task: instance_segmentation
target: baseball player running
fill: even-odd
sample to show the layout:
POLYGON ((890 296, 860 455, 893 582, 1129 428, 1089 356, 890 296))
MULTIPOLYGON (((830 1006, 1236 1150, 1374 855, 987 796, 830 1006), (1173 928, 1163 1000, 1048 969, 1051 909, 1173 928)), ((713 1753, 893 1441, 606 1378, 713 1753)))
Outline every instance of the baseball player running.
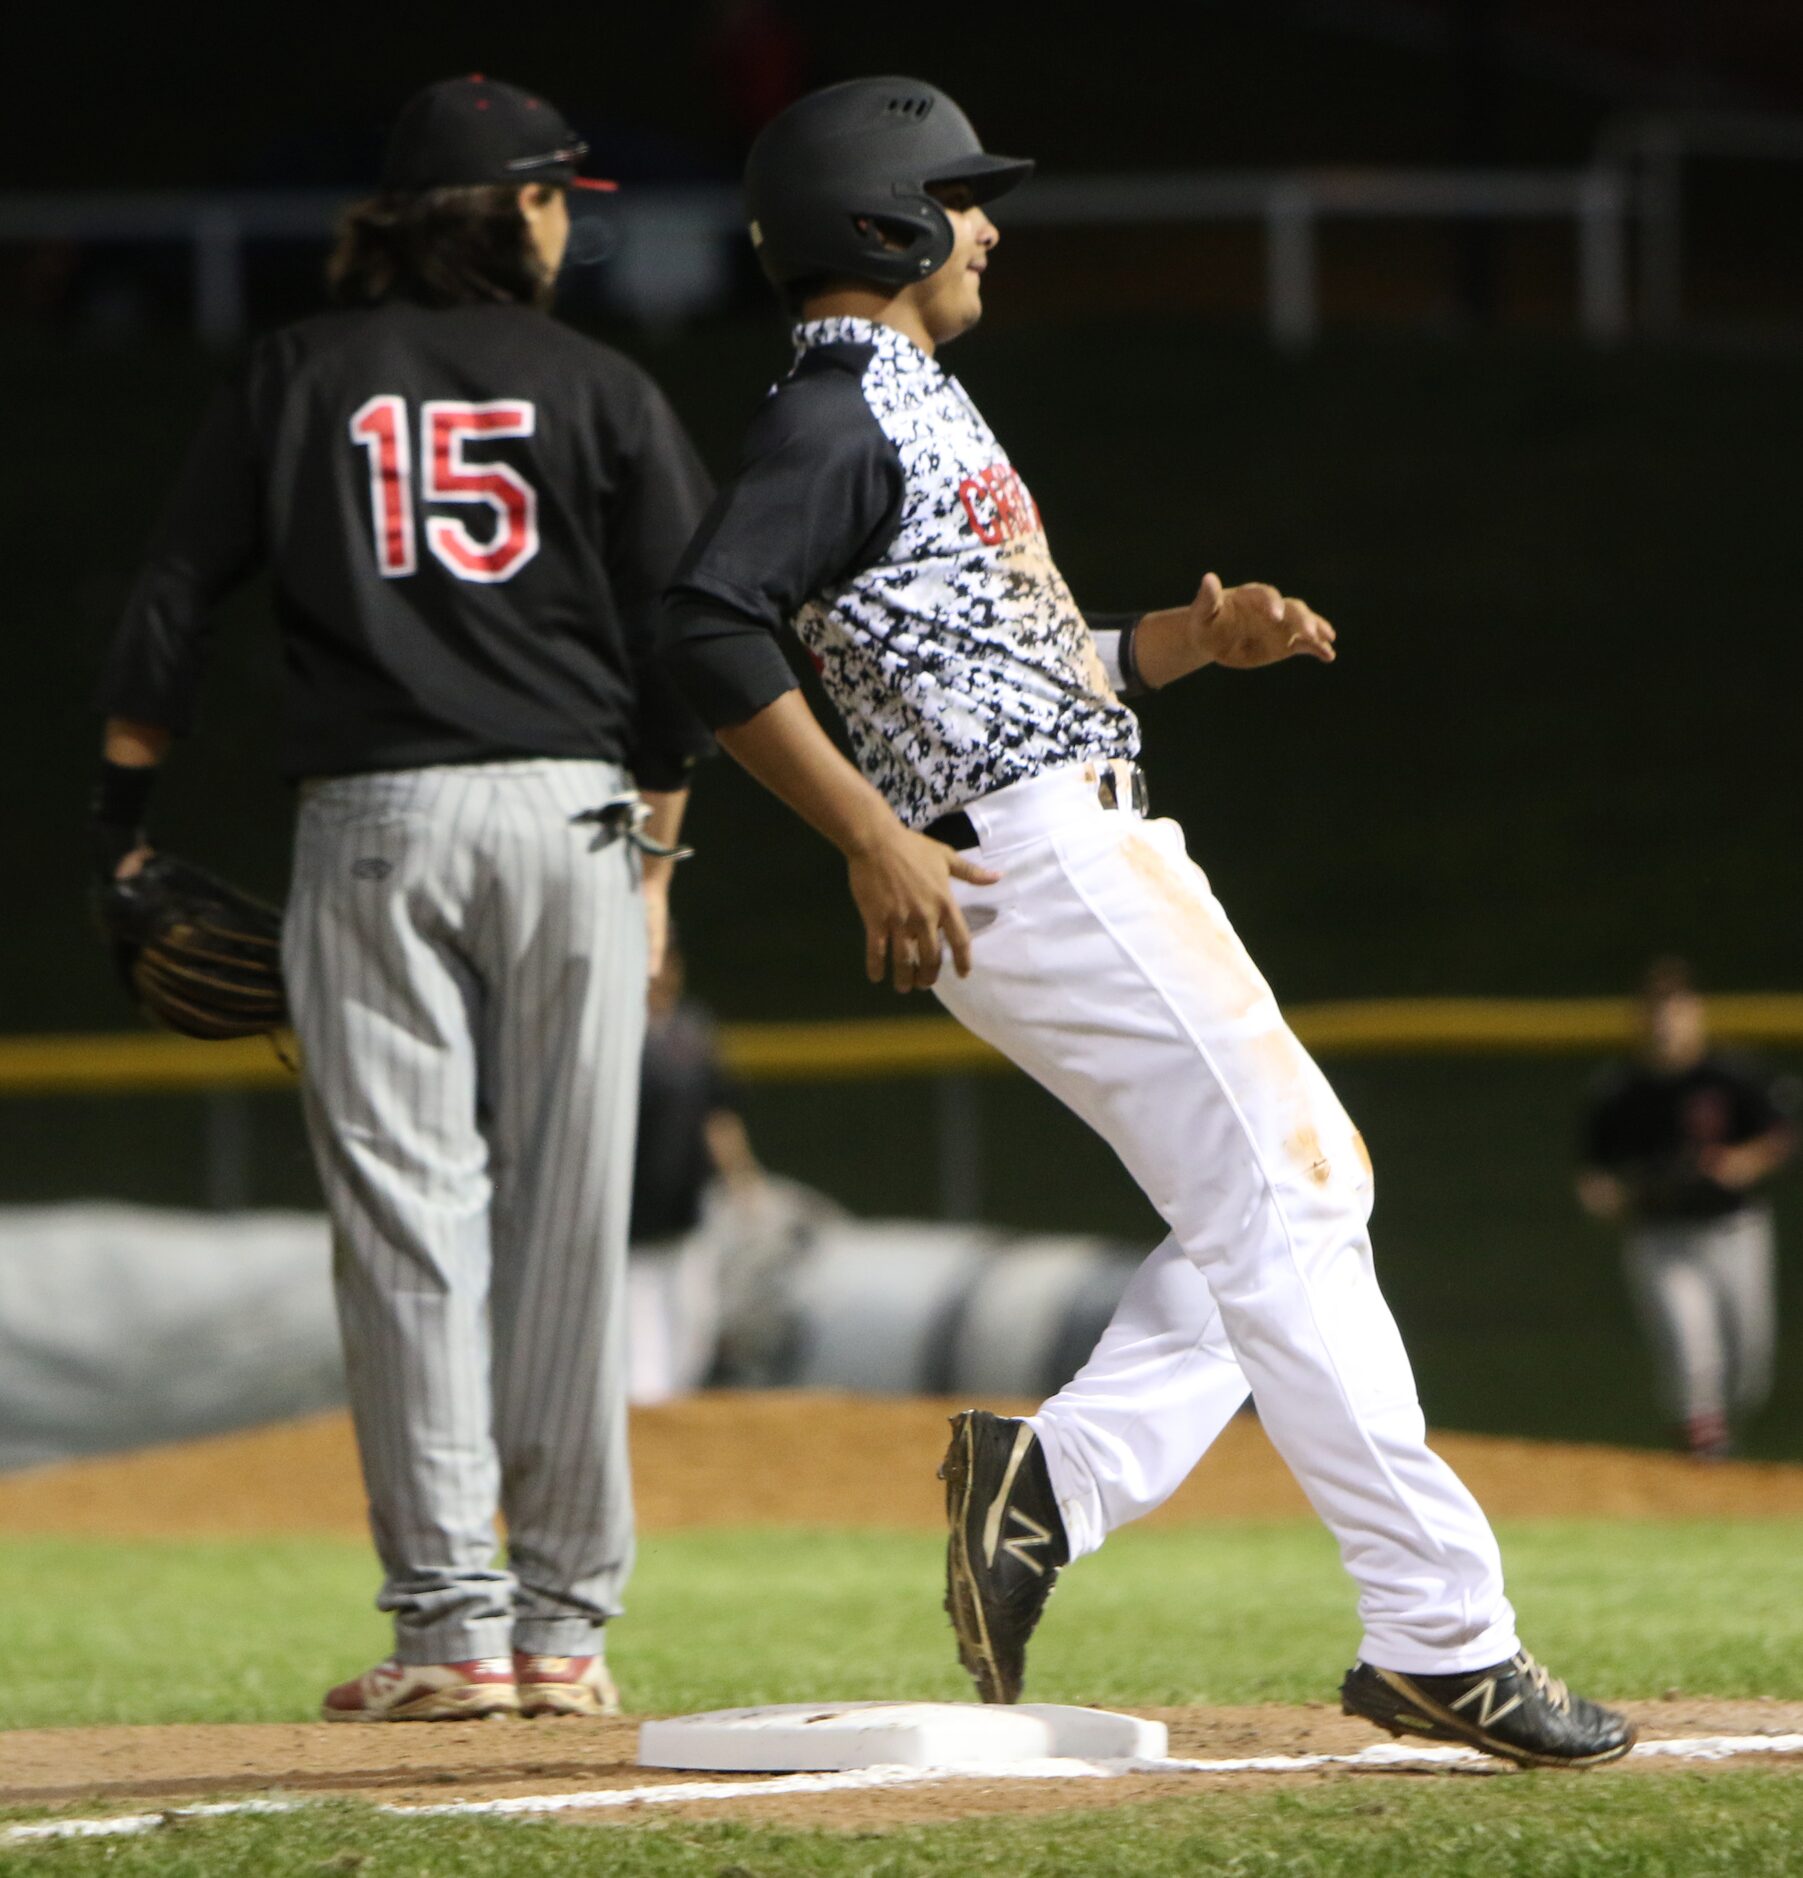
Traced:
POLYGON ((296 850, 283 945, 311 1138, 334 1226, 334 1274, 351 1402, 395 1642, 393 1658, 326 1695, 326 1719, 366 1721, 599 1712, 616 1707, 601 1644, 634 1556, 625 1420, 624 1257, 647 971, 659 950, 688 763, 707 740, 652 658, 655 602, 710 493, 695 454, 664 399, 638 368, 545 317, 570 226, 566 195, 585 147, 543 98, 475 76, 428 87, 395 125, 381 195, 351 211, 331 271, 341 309, 265 338, 207 416, 107 659, 97 698, 108 718, 95 828, 103 867, 133 867, 154 764, 189 721, 211 605, 260 562, 271 567, 287 669, 284 769, 301 784, 296 850), (507 1515, 506 1566, 496 1564, 496 1505, 507 1515))
POLYGON ((1640 1002, 1641 1049, 1637 1061, 1611 1066, 1596 1086, 1587 1116, 1577 1198, 1593 1218, 1625 1225, 1624 1273, 1659 1371, 1660 1389, 1681 1446, 1699 1459, 1716 1460, 1733 1452, 1735 1431, 1755 1415, 1771 1391, 1777 1313, 1773 1222, 1761 1189, 1795 1151, 1795 1133, 1773 1079, 1755 1065, 1710 1046, 1705 1009, 1683 961, 1666 957, 1648 968, 1640 1002))
POLYGON ((1018 473, 937 350, 976 322, 998 237, 983 205, 1026 180, 1031 164, 986 154, 957 105, 928 84, 886 77, 841 84, 802 99, 764 130, 747 164, 747 212, 763 267, 798 317, 795 366, 754 419, 738 472, 714 502, 667 598, 664 631, 673 667, 729 752, 845 854, 872 978, 934 989, 948 1009, 1057 1095, 1111 1143, 1169 1226, 1081 1374, 1029 1419, 960 1415, 948 1457, 948 1601, 963 1658, 986 1701, 1018 1699, 1027 1643, 1059 1569, 1168 1497, 1247 1397, 1338 1542, 1359 1590, 1365 1638, 1342 1691, 1345 1708, 1389 1730, 1462 1741, 1530 1765, 1580 1766, 1625 1754, 1634 1734, 1623 1717, 1572 1696, 1520 1647, 1492 1533, 1468 1491, 1428 1448, 1409 1363, 1375 1280, 1367 1231, 1372 1175, 1358 1132, 1290 1031, 1172 821, 1146 819, 1136 719, 1120 698, 1211 665, 1250 669, 1297 655, 1332 661, 1334 629, 1300 600, 1207 576, 1190 605, 1121 620, 1084 619, 1051 559, 1040 512, 1018 473), (847 726, 857 767, 842 757, 808 710, 772 635, 787 622, 801 638, 847 726))

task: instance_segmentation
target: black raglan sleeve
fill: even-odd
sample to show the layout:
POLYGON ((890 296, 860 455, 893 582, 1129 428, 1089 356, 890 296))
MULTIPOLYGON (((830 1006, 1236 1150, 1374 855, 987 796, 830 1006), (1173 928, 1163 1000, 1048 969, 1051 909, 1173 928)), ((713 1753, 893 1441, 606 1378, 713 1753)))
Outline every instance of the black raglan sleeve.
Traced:
POLYGON ((711 749, 711 739, 656 651, 659 599, 712 496, 712 482, 680 421, 657 386, 646 379, 640 381, 641 406, 618 496, 607 517, 608 565, 637 690, 634 769, 638 782, 654 790, 679 789, 690 766, 711 749))
POLYGON ((899 458, 867 406, 856 374, 832 371, 794 377, 769 397, 751 426, 737 471, 715 499, 665 595, 660 640, 668 668, 696 710, 715 729, 743 723, 797 684, 775 636, 810 598, 825 593, 876 560, 890 544, 901 519, 904 479, 899 458))
POLYGON ((186 732, 190 729, 215 605, 254 570, 265 552, 262 519, 263 476, 251 413, 247 374, 222 387, 208 409, 179 474, 104 661, 93 699, 100 712, 186 732))

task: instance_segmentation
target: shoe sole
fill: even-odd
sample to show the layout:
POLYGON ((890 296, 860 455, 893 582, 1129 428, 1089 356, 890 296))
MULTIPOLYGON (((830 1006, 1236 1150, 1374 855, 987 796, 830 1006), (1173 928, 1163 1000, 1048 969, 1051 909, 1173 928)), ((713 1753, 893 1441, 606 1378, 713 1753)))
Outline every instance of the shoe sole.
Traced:
POLYGON ((968 1530, 974 1469, 972 1415, 968 1412, 952 1419, 953 1439, 938 1474, 947 1487, 948 1548, 945 1604, 957 1641, 961 1663, 974 1682, 982 1702, 1006 1705, 1018 1700, 1019 1688, 1009 1691, 996 1659, 968 1547, 968 1530))
POLYGON ((492 1690, 450 1691, 441 1690, 428 1693, 391 1708, 378 1711, 336 1709, 321 1705, 321 1719, 328 1722, 347 1723, 424 1722, 505 1720, 521 1713, 516 1699, 497 1697, 492 1690))
POLYGON ((1393 1694, 1421 1712, 1419 1720, 1426 1725, 1412 1726, 1396 1717, 1373 1714, 1342 1699, 1342 1712, 1369 1722, 1396 1738, 1414 1737, 1458 1742, 1524 1767, 1576 1769, 1607 1764, 1625 1757, 1638 1739, 1638 1730, 1630 1723, 1625 1739, 1615 1747, 1584 1757, 1543 1754, 1501 1740, 1430 1699, 1403 1675, 1371 1666, 1393 1694))
POLYGON ((573 1687, 545 1686, 529 1696, 522 1693, 518 1712, 526 1719, 545 1717, 609 1718, 619 1716, 620 1708, 617 1696, 610 1702, 590 1690, 573 1687))

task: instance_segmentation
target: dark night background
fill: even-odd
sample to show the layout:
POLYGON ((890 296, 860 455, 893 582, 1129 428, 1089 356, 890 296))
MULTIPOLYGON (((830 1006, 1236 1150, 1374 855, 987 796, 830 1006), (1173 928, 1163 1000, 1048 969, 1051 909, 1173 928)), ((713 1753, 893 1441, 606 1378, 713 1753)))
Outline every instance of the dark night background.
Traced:
POLYGON ((357 183, 369 173, 388 116, 422 77, 478 68, 544 88, 609 151, 637 153, 636 175, 732 174, 743 134, 790 90, 875 70, 915 71, 952 89, 996 148, 1032 150, 1067 169, 1368 163, 1561 162, 1585 157, 1604 118, 1619 110, 1684 107, 1789 111, 1803 107, 1803 51, 1795 9, 1783 0, 1349 0, 1201 0, 1188 7, 990 9, 968 14, 819 5, 818 0, 674 0, 661 6, 518 8, 442 0, 439 5, 239 9, 181 23, 159 8, 37 15, 19 50, 63 57, 57 94, 30 86, 8 114, 3 170, 12 188, 357 183))
MULTIPOLYGON (((1072 587, 1096 609, 1177 603, 1205 570, 1282 582, 1335 618, 1344 654, 1336 668, 1203 676, 1145 709, 1150 776, 1282 997, 1623 992, 1654 950, 1687 952, 1708 990, 1800 990, 1796 816, 1800 542, 1795 461, 1803 423, 1803 161, 1709 150, 1684 166, 1684 325, 1595 347, 1577 334, 1569 223, 1326 222, 1320 238, 1321 344, 1288 352, 1264 335, 1262 235, 1256 225, 1009 230, 989 278, 987 321, 951 358, 1030 483, 1072 587)), ((959 97, 991 148, 1037 156, 1047 177, 1166 170, 1578 167, 1647 115, 1803 124, 1803 18, 1791 3, 1225 0, 1183 8, 878 11, 805 5, 245 11, 204 31, 146 10, 21 54, 66 81, 5 116, 0 163, 7 192, 359 188, 376 167, 384 121, 420 82, 472 68, 544 89, 591 139, 591 169, 642 184, 730 181, 750 130, 797 88, 876 69, 918 72, 959 97)), ((41 238, 0 244, 0 376, 15 567, 8 618, 14 710, 3 762, 9 873, 0 1031, 100 1030, 133 1023, 82 923, 83 803, 96 729, 85 694, 167 476, 225 356, 195 340, 184 250, 41 238)), ((1658 1439, 1608 1240, 1576 1219, 1567 1188, 1573 1110, 1594 1062, 1577 1055, 1332 1062, 1379 1163, 1378 1248, 1434 1414, 1450 1424, 1624 1440, 1658 1439)), ((700 779, 679 903, 698 986, 725 1018, 890 1014, 895 1000, 863 984, 855 926, 835 858, 721 762, 700 779)), ((159 838, 275 896, 284 881, 288 801, 265 764, 277 684, 265 606, 254 586, 224 610, 203 734, 178 751, 156 807, 159 838)), ((780 322, 740 258, 711 306, 648 325, 609 301, 605 267, 570 280, 565 314, 648 364, 718 470, 785 352, 780 322)), ((99 1192, 185 1202, 196 1195, 196 1103, 166 1099, 0 1102, 4 1202, 99 1192)), ((865 1211, 918 1211, 932 1128, 924 1084, 754 1090, 749 1119, 767 1158, 865 1211)), ((1107 1154, 1030 1088, 986 1082, 984 1214, 1003 1224, 1148 1236, 1152 1224, 1107 1154)), ((1781 1189, 1790 1324, 1784 1382, 1755 1450, 1803 1455, 1803 1221, 1794 1172, 1781 1189)), ((247 260, 253 331, 317 304, 318 246, 254 243, 247 260)), ((312 1203, 311 1175, 288 1099, 257 1098, 258 1200, 312 1203)))

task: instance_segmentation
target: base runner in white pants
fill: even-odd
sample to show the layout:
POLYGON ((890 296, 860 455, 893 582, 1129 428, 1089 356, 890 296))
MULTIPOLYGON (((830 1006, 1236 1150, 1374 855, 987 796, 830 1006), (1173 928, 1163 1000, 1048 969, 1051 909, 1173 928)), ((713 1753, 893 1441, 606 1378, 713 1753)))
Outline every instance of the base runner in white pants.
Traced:
POLYGON ((325 1720, 367 1722, 606 1712, 618 1706, 601 1642, 634 1557, 625 1429, 624 1263, 648 964, 660 949, 688 764, 708 743, 654 658, 655 602, 704 506, 708 480, 670 407, 638 367, 547 318, 584 146, 550 103, 508 85, 474 76, 427 87, 400 114, 379 195, 350 209, 329 271, 339 308, 262 338, 202 425, 99 687, 107 751, 95 817, 107 868, 142 864, 141 812, 157 759, 190 718, 213 603, 261 563, 271 571, 286 668, 283 771, 302 788, 283 966, 302 1053, 308 1125, 334 1227, 336 1297, 394 1655, 326 1692, 325 1720))
POLYGON ((1530 1764, 1580 1765, 1624 1754, 1634 1736, 1623 1718, 1570 1695, 1520 1649, 1493 1536, 1469 1492, 1428 1448, 1410 1367, 1371 1268, 1371 1169, 1357 1130, 1293 1036, 1172 822, 1144 818, 1137 723, 1119 695, 1213 664, 1253 668, 1296 654, 1333 659, 1334 630, 1300 601, 1207 578, 1191 606, 1115 621, 1085 620, 1052 562, 1038 506, 936 349, 975 322, 998 235, 981 205, 1024 180, 1031 165, 985 153, 953 101, 914 80, 879 79, 834 86, 791 107, 762 134, 747 167, 747 207, 764 268, 799 313, 796 366, 755 420, 738 471, 705 520, 666 602, 665 641, 680 677, 730 753, 843 850, 865 929, 869 975, 936 989, 948 1008, 1062 1099, 1110 1143, 1170 1227, 1083 1372, 1029 1421, 961 1415, 948 1459, 948 1602, 964 1659, 986 1700, 1018 1698, 1026 1644, 1059 1567, 1170 1495, 1250 1392, 1275 1443, 1333 1533, 1357 1586, 1364 1633, 1344 1703, 1388 1729, 1465 1741, 1530 1764), (846 721, 856 768, 837 753, 797 692, 772 635, 797 631, 846 721))

